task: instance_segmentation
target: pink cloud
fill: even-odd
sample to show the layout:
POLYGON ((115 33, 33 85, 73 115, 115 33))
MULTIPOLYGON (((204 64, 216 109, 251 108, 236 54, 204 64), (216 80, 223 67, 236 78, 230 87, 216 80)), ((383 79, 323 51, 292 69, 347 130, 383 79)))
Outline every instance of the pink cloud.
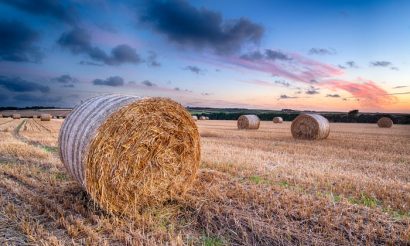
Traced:
POLYGON ((318 85, 334 90, 339 89, 349 92, 354 98, 360 99, 363 104, 377 106, 382 106, 388 104, 390 104, 394 102, 396 98, 370 80, 366 80, 361 78, 359 78, 357 82, 346 81, 344 80, 338 79, 322 80, 318 85))

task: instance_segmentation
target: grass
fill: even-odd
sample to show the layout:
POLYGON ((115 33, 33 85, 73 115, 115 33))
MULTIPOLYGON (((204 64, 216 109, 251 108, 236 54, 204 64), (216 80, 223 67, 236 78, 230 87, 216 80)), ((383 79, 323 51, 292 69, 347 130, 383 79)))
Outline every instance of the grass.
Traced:
POLYGON ((392 129, 382 129, 366 124, 331 124, 331 135, 325 141, 294 141, 290 135, 288 122, 274 125, 270 122, 262 122, 259 131, 237 131, 235 121, 197 121, 202 136, 202 164, 197 180, 191 190, 181 197, 176 197, 163 205, 146 209, 136 218, 132 220, 117 214, 109 214, 99 208, 86 193, 67 173, 58 156, 57 141, 58 131, 62 121, 36 122, 28 119, 18 132, 26 141, 16 138, 13 133, 22 120, 2 124, 6 120, 0 118, 0 228, 0 244, 23 245, 27 244, 62 245, 70 244, 111 245, 257 245, 340 244, 388 244, 405 245, 410 242, 410 171, 408 167, 410 160, 410 126, 395 125, 392 129))

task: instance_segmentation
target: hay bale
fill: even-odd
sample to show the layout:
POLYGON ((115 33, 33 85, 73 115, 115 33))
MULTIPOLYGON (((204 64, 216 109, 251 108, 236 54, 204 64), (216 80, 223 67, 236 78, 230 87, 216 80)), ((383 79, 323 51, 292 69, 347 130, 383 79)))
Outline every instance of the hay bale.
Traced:
POLYGON ((391 128, 393 125, 393 121, 388 117, 383 117, 381 118, 377 121, 377 123, 378 127, 383 128, 391 128))
POLYGON ((41 114, 40 117, 41 121, 50 121, 52 117, 50 114, 41 114))
POLYGON ((205 120, 209 120, 209 116, 208 118, 206 115, 205 120))
POLYGON ((273 123, 283 123, 283 118, 281 117, 274 117, 273 119, 273 123))
POLYGON ((93 97, 77 107, 68 115, 61 128, 59 138, 61 159, 68 171, 101 207, 110 212, 132 216, 138 214, 145 206, 156 206, 185 192, 191 185, 196 177, 200 161, 200 137, 196 125, 189 112, 181 105, 169 99, 159 98, 140 98, 135 96, 113 95, 93 97))
POLYGON ((36 115, 32 115, 33 120, 34 119, 39 117, 36 115))
POLYGON ((14 114, 12 114, 12 118, 15 119, 20 119, 21 117, 21 115, 16 113, 14 114))
POLYGON ((0 118, 3 118, 3 116, 4 115, 0 114, 0 118))
POLYGON ((238 118, 237 125, 238 129, 258 129, 260 125, 260 120, 258 116, 256 115, 242 115, 238 118))
POLYGON ((195 115, 191 117, 193 118, 192 119, 195 121, 199 120, 197 119, 199 118, 195 115))
POLYGON ((330 132, 330 126, 328 120, 323 116, 316 114, 306 113, 298 116, 293 120, 291 127, 291 132, 293 137, 297 139, 309 139, 307 140, 323 139, 327 138, 330 132))
POLYGON ((200 115, 199 120, 206 120, 206 117, 205 116, 201 116, 200 115))

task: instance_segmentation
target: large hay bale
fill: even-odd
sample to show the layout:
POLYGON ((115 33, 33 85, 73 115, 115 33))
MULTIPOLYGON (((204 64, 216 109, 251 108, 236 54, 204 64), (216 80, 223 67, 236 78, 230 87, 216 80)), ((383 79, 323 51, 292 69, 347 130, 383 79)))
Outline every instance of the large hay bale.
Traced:
POLYGON ((238 129, 258 129, 260 125, 260 120, 258 116, 256 115, 242 115, 238 118, 237 125, 238 129))
POLYGON ((191 117, 193 118, 192 119, 195 121, 199 120, 197 119, 199 118, 195 115, 191 117))
POLYGON ((293 120, 291 127, 291 132, 293 137, 297 139, 309 139, 307 140, 323 139, 327 138, 330 132, 330 126, 328 120, 323 116, 316 114, 306 113, 298 116, 293 120))
POLYGON ((273 119, 273 123, 283 123, 283 118, 281 117, 274 117, 273 119))
POLYGON ((393 125, 393 121, 388 117, 384 117, 380 118, 377 122, 377 125, 381 128, 391 128, 393 125))
POLYGON ((113 95, 106 95, 89 99, 74 109, 63 123, 59 137, 61 159, 68 171, 84 188, 97 203, 107 211, 132 216, 141 211, 144 207, 158 205, 183 193, 189 188, 196 177, 200 161, 200 138, 198 130, 189 112, 181 105, 169 99, 159 98, 140 98, 135 96, 113 95))
POLYGON ((41 114, 40 117, 41 121, 50 121, 52 117, 50 114, 41 114))
POLYGON ((21 115, 16 113, 14 114, 12 114, 12 118, 15 119, 20 119, 21 117, 21 115))

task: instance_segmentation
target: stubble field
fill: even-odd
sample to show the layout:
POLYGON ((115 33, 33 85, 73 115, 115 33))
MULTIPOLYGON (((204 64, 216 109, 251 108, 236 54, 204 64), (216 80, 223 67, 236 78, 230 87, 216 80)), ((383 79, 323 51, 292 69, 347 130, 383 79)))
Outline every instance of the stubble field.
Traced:
POLYGON ((133 220, 106 213, 95 205, 81 188, 66 172, 58 156, 57 139, 62 120, 42 122, 37 119, 12 120, 4 117, 0 123, 0 244, 35 245, 68 245, 72 244, 101 245, 150 245, 154 244, 189 245, 277 245, 312 244, 329 245, 352 244, 389 244, 404 245, 410 243, 410 126, 396 125, 390 129, 382 129, 373 124, 331 124, 330 138, 320 141, 293 140, 290 133, 290 122, 279 124, 263 121, 259 130, 236 130, 236 121, 197 121, 201 135, 202 153, 202 162, 198 178, 191 190, 182 197, 178 197, 160 207, 147 208, 133 220))

